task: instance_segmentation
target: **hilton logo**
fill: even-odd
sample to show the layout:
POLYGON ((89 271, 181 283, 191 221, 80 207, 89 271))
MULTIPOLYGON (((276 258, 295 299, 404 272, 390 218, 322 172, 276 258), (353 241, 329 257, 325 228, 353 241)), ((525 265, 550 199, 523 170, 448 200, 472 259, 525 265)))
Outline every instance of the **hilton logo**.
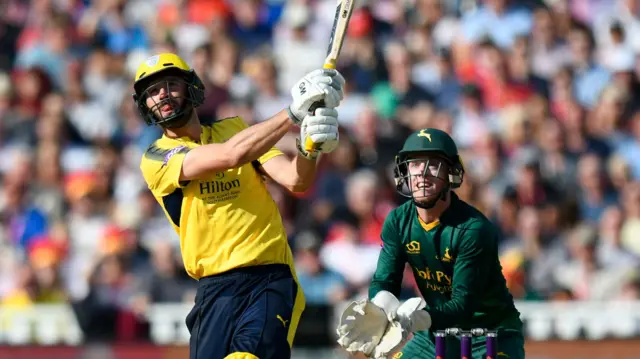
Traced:
POLYGON ((236 179, 232 181, 218 181, 200 182, 200 194, 204 195, 207 194, 213 194, 228 191, 234 188, 240 187, 240 180, 236 179))

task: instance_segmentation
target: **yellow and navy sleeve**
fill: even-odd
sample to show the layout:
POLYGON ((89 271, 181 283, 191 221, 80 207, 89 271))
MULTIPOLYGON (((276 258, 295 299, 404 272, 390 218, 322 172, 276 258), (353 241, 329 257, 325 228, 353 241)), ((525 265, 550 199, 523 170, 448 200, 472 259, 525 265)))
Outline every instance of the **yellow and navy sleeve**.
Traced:
MULTIPOLYGON (((280 150, 273 146, 271 149, 257 159, 257 162, 261 165, 265 163, 271 159, 275 157, 284 154, 280 150)), ((237 133, 249 127, 244 120, 240 117, 236 117, 231 119, 234 124, 238 128, 237 133)))
POLYGON ((160 147, 156 142, 147 149, 143 156, 140 167, 146 182, 149 188, 156 197, 163 197, 171 194, 184 185, 180 183, 180 176, 184 159, 190 148, 184 145, 176 145, 175 147, 167 148, 160 147))

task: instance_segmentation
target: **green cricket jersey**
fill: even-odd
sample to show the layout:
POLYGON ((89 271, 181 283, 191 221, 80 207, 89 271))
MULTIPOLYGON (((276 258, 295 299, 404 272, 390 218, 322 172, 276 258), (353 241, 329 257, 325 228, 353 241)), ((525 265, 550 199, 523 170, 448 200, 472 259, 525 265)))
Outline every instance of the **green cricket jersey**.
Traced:
POLYGON ((452 192, 450 206, 436 223, 426 224, 419 219, 415 205, 409 201, 395 209, 386 218, 382 232, 383 245, 368 296, 372 299, 379 291, 386 290, 397 296, 400 290, 405 263, 410 265, 421 293, 427 303, 427 309, 432 319, 432 330, 452 327, 471 328, 506 329, 522 330, 522 323, 512 297, 507 288, 498 256, 497 229, 481 212, 460 199, 452 192))

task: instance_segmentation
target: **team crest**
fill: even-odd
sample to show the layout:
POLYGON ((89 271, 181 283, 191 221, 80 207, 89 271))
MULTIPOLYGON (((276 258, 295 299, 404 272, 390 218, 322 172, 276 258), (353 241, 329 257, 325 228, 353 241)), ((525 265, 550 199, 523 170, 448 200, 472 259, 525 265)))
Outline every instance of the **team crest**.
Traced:
POLYGON ((431 141, 432 143, 431 135, 424 129, 422 129, 417 136, 418 137, 424 137, 428 139, 430 143, 431 141))
POLYGON ((146 62, 145 62, 147 66, 152 67, 156 65, 158 63, 159 59, 159 55, 154 55, 146 60, 146 62))
POLYGON ((409 254, 419 254, 420 252, 420 243, 417 241, 411 241, 410 243, 406 244, 407 252, 409 254))
POLYGON ((448 263, 453 261, 453 257, 449 254, 449 248, 447 247, 444 254, 441 259, 440 257, 436 255, 436 259, 440 260, 443 262, 448 262, 448 263))

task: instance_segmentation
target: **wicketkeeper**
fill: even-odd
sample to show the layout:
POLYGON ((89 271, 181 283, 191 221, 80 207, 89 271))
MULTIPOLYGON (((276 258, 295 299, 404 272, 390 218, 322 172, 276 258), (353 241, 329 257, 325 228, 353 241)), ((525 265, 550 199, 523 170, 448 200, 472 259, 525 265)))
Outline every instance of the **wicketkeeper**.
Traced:
MULTIPOLYGON (((383 245, 369 293, 369 299, 351 303, 344 312, 337 330, 340 345, 350 352, 362 352, 368 357, 385 358, 394 353, 394 358, 411 359, 430 359, 435 357, 435 330, 453 327, 465 329, 478 328, 498 330, 498 357, 514 359, 524 358, 524 339, 520 315, 506 286, 498 256, 498 236, 496 228, 480 211, 460 199, 452 190, 461 186, 464 178, 464 167, 455 143, 446 132, 428 128, 412 133, 396 158, 395 179, 398 192, 411 199, 391 212, 386 219, 382 232, 383 245), (405 264, 410 265, 422 297, 411 298, 401 305, 397 297, 400 291, 405 264), (412 332, 414 336, 402 347, 412 332)), ((486 337, 474 337, 472 347, 473 359, 484 359, 486 337)), ((447 358, 460 359, 460 343, 455 337, 447 340, 447 358)))

